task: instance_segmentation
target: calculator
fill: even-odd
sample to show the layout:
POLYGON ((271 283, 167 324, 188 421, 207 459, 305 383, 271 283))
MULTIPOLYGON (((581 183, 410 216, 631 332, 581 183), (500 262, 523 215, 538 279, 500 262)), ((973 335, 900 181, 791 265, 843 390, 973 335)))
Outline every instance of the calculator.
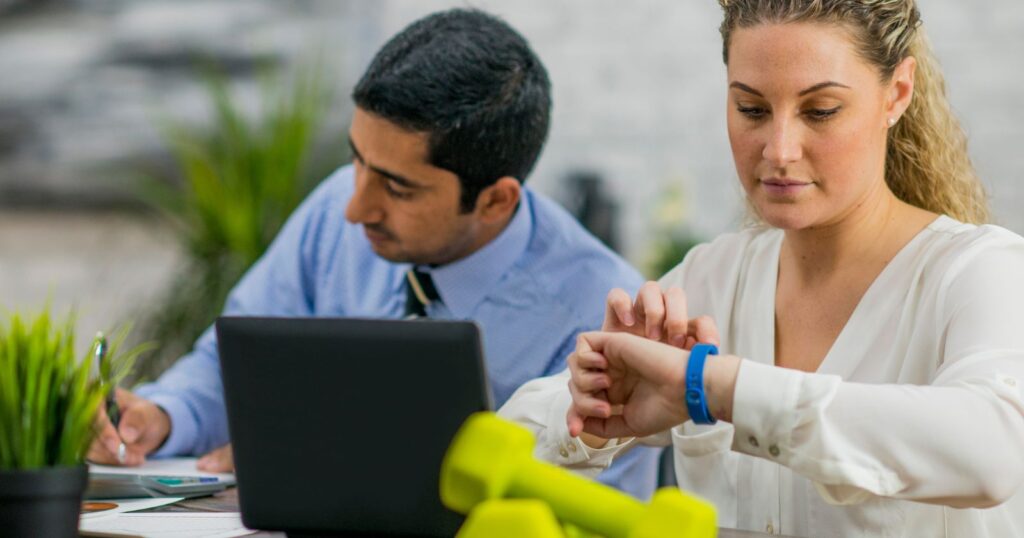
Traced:
POLYGON ((150 497, 195 497, 211 495, 235 484, 234 479, 211 476, 184 476, 108 473, 90 473, 88 487, 83 498, 87 500, 150 497))

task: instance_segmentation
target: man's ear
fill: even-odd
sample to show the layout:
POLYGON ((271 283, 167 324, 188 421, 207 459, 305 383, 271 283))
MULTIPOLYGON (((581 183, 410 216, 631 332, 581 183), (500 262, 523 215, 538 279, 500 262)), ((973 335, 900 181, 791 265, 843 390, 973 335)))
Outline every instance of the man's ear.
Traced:
POLYGON ((485 223, 499 223, 508 220, 514 212, 519 203, 522 192, 522 186, 518 180, 508 175, 499 179, 493 184, 483 189, 477 199, 475 211, 485 223))

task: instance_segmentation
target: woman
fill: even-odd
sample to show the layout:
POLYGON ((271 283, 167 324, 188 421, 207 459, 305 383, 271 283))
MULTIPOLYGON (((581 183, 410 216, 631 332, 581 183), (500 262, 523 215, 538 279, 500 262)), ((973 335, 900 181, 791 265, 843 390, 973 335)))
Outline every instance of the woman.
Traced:
POLYGON ((721 28, 728 76, 728 129, 738 175, 760 226, 696 248, 657 285, 648 283, 633 304, 622 290, 611 292, 605 331, 583 335, 566 374, 526 384, 500 412, 537 432, 539 456, 592 473, 638 442, 672 445, 679 485, 716 503, 721 526, 804 536, 1024 536, 1024 500, 1017 492, 1024 478, 1024 407, 1019 386, 1024 379, 1024 238, 988 224, 985 197, 967 156, 965 139, 945 100, 942 79, 927 45, 913 0, 721 0, 725 18, 721 28), (714 351, 694 341, 720 343, 721 355, 707 357, 714 351))

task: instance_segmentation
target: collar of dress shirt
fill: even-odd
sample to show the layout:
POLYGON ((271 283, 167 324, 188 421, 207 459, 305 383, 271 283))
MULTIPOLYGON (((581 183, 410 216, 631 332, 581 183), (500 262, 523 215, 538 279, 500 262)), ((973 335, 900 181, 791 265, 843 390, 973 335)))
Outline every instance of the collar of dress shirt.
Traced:
POLYGON ((467 318, 521 256, 528 246, 533 226, 531 203, 531 194, 524 187, 518 209, 506 228, 493 240, 474 253, 464 258, 443 266, 420 269, 430 273, 436 288, 444 304, 456 318, 467 318))

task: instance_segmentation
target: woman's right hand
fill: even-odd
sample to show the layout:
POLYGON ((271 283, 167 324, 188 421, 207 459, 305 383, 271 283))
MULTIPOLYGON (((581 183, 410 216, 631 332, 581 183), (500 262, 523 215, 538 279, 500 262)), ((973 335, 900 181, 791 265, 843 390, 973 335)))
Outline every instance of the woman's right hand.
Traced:
POLYGON ((603 332, 624 332, 689 350, 698 342, 719 345, 719 333, 713 320, 708 315, 691 319, 688 316, 686 294, 679 286, 672 286, 663 291, 658 282, 648 281, 640 288, 634 302, 625 290, 618 288, 612 289, 607 297, 605 318, 602 328, 603 332))

